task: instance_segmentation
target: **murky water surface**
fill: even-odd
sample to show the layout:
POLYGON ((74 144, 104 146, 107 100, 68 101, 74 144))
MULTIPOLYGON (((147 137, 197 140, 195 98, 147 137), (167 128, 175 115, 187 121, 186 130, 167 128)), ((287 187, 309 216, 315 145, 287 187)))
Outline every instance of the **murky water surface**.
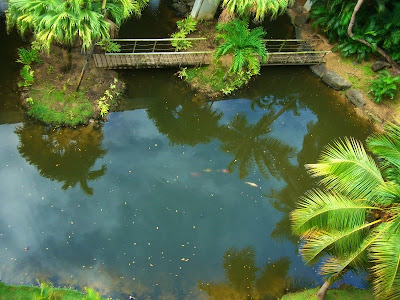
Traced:
MULTIPOLYGON (((229 97, 206 103, 173 75, 174 70, 146 70, 121 72, 120 77, 127 82, 127 92, 117 112, 110 114, 106 123, 97 129, 87 127, 76 130, 47 128, 25 117, 19 104, 16 86, 18 67, 15 63, 16 48, 23 43, 14 36, 6 36, 2 17, 1 21, 0 52, 0 280, 10 283, 35 283, 36 279, 53 281, 56 285, 78 287, 93 286, 104 294, 125 299, 130 295, 143 299, 229 299, 240 299, 248 294, 255 299, 279 298, 285 291, 316 284, 321 281, 313 268, 304 265, 297 253, 297 239, 290 234, 289 214, 300 195, 314 184, 304 170, 304 163, 315 162, 323 146, 335 138, 346 135, 362 139, 371 131, 341 106, 338 96, 310 74, 306 67, 263 68, 261 75, 246 88, 229 97)), ((163 2, 153 2, 140 21, 131 21, 122 29, 121 36, 133 31, 143 38, 158 24, 160 29, 152 31, 152 36, 165 36, 175 29, 172 15, 163 2)), ((347 282, 362 286, 360 279, 347 276, 347 282)), ((282 28, 276 28, 274 34, 282 33, 282 28)))

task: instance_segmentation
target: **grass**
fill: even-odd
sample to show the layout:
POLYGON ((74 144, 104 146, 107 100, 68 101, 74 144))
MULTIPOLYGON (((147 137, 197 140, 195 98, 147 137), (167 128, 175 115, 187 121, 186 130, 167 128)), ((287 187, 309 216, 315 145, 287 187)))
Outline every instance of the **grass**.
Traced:
POLYGON ((54 86, 49 86, 40 90, 36 89, 31 91, 30 96, 28 115, 38 119, 47 124, 60 125, 75 126, 79 124, 84 124, 88 122, 89 118, 93 116, 94 112, 93 106, 86 96, 84 92, 69 92, 61 90, 54 86))
MULTIPOLYGON (((368 290, 358 289, 354 287, 350 286, 345 286, 347 287, 336 289, 329 289, 326 296, 326 300, 349 300, 347 299, 356 300, 374 300, 375 298, 373 295, 372 291, 368 290)), ((293 293, 288 294, 282 297, 281 300, 317 300, 317 293, 320 288, 311 289, 299 292, 293 293)))
MULTIPOLYGON (((0 282, 0 300, 31 300, 40 299, 40 295, 41 291, 40 287, 30 286, 16 285, 6 285, 0 282)), ((75 300, 96 299, 94 298, 90 298, 83 294, 78 291, 69 289, 61 288, 53 288, 53 295, 50 300, 75 300)), ((105 299, 103 298, 96 298, 99 299, 105 299)), ((46 299, 47 297, 42 299, 44 300, 46 299)))
POLYGON ((231 93, 235 90, 246 84, 250 78, 246 75, 234 74, 230 74, 226 80, 223 79, 227 69, 219 63, 215 63, 208 66, 189 69, 185 69, 183 78, 193 87, 206 94, 215 95, 222 93, 226 95, 231 93))

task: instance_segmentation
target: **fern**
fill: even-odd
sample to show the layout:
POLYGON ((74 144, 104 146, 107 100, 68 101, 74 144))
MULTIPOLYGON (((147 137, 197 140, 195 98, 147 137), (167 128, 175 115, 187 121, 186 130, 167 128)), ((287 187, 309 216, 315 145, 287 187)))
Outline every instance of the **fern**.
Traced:
POLYGON ((398 85, 400 82, 400 76, 398 76, 392 77, 390 73, 386 70, 380 72, 380 74, 379 78, 373 81, 372 82, 370 86, 370 91, 374 96, 374 100, 376 103, 380 103, 384 98, 388 98, 393 99, 397 92, 398 85))

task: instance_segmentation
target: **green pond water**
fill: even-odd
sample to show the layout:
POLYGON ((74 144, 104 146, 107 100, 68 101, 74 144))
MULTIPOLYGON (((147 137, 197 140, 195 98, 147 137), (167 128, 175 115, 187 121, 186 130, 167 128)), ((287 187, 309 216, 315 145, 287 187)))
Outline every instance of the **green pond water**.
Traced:
MULTIPOLYGON (((372 129, 356 118, 338 99, 338 94, 327 88, 304 67, 264 67, 261 75, 242 90, 228 97, 202 104, 204 99, 191 90, 173 74, 177 70, 146 70, 121 72, 119 77, 127 83, 127 91, 120 106, 100 128, 85 127, 74 130, 48 128, 26 117, 20 105, 16 87, 19 66, 15 63, 17 47, 23 44, 15 35, 6 36, 3 15, 0 19, 0 182, 0 280, 12 284, 32 284, 38 280, 49 280, 59 286, 93 286, 105 295, 126 299, 130 295, 140 299, 229 299, 244 299, 249 295, 255 299, 275 299, 287 291, 306 286, 314 286, 322 281, 314 268, 304 265, 297 251, 298 239, 291 235, 289 215, 300 195, 316 183, 305 173, 304 164, 316 161, 323 146, 334 139, 345 135, 364 139, 372 129)), ((140 21, 131 20, 120 30, 123 37, 134 31, 138 37, 165 36, 174 30, 175 20, 164 2, 152 2, 140 21)), ((270 31, 271 37, 292 34, 284 17, 270 31)), ((363 279, 349 274, 343 281, 360 286, 364 286, 363 279)))

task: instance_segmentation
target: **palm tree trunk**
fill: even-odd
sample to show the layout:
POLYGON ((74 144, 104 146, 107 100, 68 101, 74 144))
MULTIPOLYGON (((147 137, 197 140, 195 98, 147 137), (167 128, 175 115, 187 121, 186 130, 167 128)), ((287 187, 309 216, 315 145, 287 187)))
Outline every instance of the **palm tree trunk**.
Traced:
MULTIPOLYGON (((353 11, 350 22, 349 23, 347 31, 348 35, 354 40, 359 42, 371 48, 373 47, 370 43, 363 39, 358 38, 354 38, 354 33, 352 32, 355 21, 355 18, 357 13, 361 7, 364 1, 365 0, 358 0, 356 5, 353 11)), ((394 69, 396 74, 400 74, 400 65, 395 61, 394 61, 388 53, 379 47, 377 45, 376 50, 381 56, 382 56, 391 64, 394 69)))
POLYGON ((83 78, 83 76, 91 58, 94 50, 95 44, 94 42, 88 54, 85 62, 81 71, 81 73, 77 83, 76 90, 77 92, 79 89, 80 85, 83 78))
POLYGON ((326 295, 327 291, 329 288, 331 284, 328 280, 326 281, 325 281, 323 285, 321 287, 317 294, 317 299, 320 300, 324 300, 326 295))

